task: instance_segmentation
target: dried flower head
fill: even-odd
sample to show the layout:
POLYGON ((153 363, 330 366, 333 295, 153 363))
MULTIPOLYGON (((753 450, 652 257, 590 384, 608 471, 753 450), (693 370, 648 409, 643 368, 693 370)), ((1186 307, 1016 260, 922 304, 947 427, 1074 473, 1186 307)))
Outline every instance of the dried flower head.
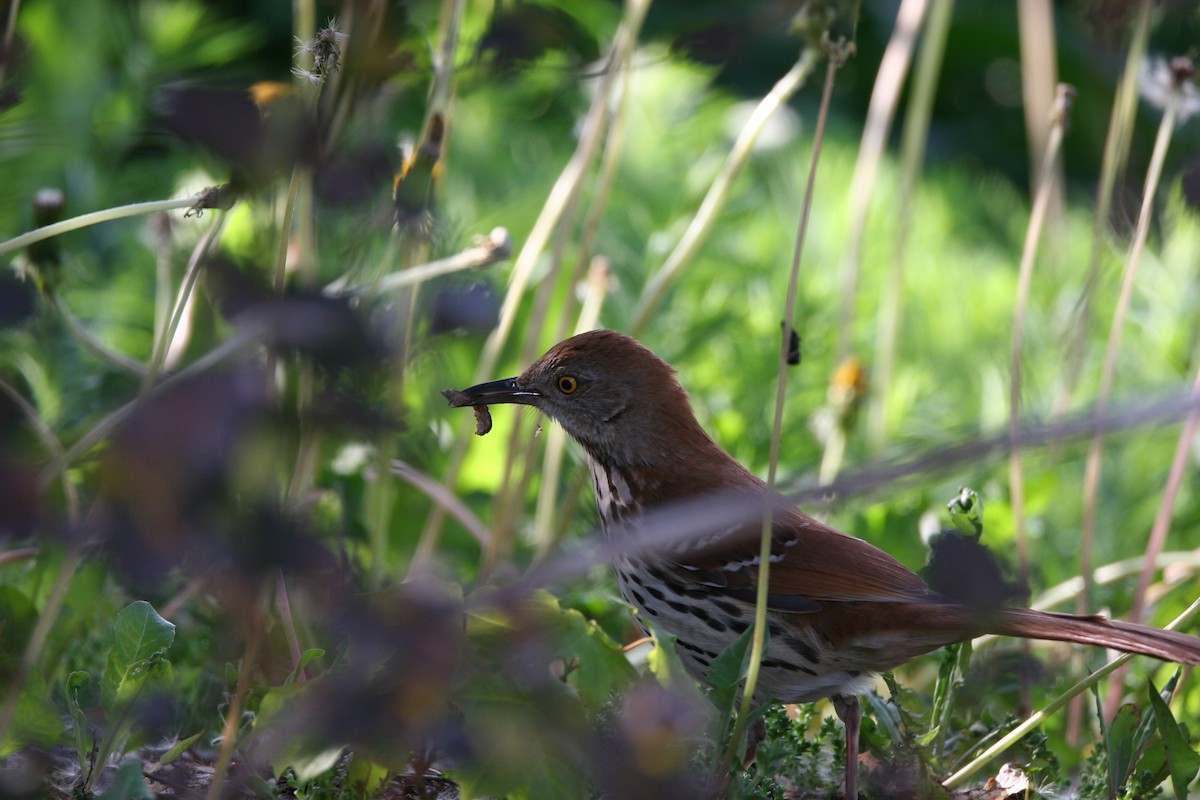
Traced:
POLYGON ((1193 80, 1195 73, 1195 65, 1190 57, 1176 57, 1170 60, 1158 56, 1145 59, 1139 79, 1139 89, 1144 100, 1162 110, 1166 110, 1170 104, 1174 102, 1179 126, 1183 124, 1191 117, 1200 112, 1200 92, 1193 80))
POLYGON ((341 61, 342 47, 348 36, 338 29, 336 20, 330 20, 311 40, 305 41, 298 40, 297 55, 308 54, 313 57, 313 68, 309 70, 299 66, 292 70, 294 74, 315 84, 323 77, 338 69, 341 61))

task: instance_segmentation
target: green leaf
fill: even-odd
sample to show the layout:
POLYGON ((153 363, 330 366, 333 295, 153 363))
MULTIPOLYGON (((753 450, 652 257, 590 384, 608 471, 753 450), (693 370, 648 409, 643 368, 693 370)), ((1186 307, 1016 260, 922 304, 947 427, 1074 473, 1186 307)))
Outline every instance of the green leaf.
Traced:
POLYGON ((114 629, 114 643, 109 652, 101 684, 101 703, 110 718, 134 697, 144 684, 152 668, 161 676, 165 652, 172 645, 176 627, 165 620, 146 601, 135 601, 118 613, 114 629))
POLYGON ((321 751, 295 760, 291 764, 299 783, 305 783, 334 768, 341 758, 345 748, 340 746, 328 747, 321 751))
POLYGON ((1186 735, 1186 729, 1176 722, 1166 702, 1151 681, 1148 690, 1152 707, 1160 736, 1165 746, 1171 781, 1174 792, 1178 798, 1187 798, 1187 787, 1200 771, 1200 754, 1191 747, 1186 735))
POLYGON ((301 672, 314 660, 325 655, 325 650, 317 648, 312 648, 303 652, 297 664, 292 671, 284 681, 285 686, 293 684, 298 679, 301 672))
MULTIPOLYGON (((733 689, 737 687, 747 674, 752 646, 754 627, 750 626, 730 645, 726 648, 712 661, 705 681, 717 691, 733 689)), ((763 653, 767 651, 768 640, 764 638, 763 653)), ((764 636, 769 635, 764 631, 764 636)))
POLYGON ((14 717, 9 730, 4 732, 4 738, 0 740, 0 759, 30 745, 49 747, 57 743, 64 731, 58 708, 48 698, 43 679, 37 675, 30 675, 17 700, 14 717))
POLYGON ((677 638, 651 624, 653 646, 646 659, 649 672, 654 675, 660 684, 666 687, 671 687, 677 685, 682 681, 687 681, 691 680, 676 648, 677 638))
POLYGON ((87 686, 91 680, 90 674, 84 671, 72 671, 68 677, 66 684, 66 695, 68 707, 73 723, 73 737, 75 741, 79 763, 81 771, 85 769, 87 756, 90 750, 89 741, 89 728, 87 720, 78 697, 79 691, 87 686))
POLYGON ((0 681, 7 680, 17 669, 23 651, 37 621, 38 613, 33 603, 27 595, 12 586, 0 586, 0 681))
POLYGON ((1141 720, 1138 707, 1132 704, 1125 704, 1120 707, 1107 727, 1106 740, 1110 796, 1116 796, 1127 782, 1139 754, 1139 744, 1137 730, 1141 720))
POLYGON ((172 762, 185 752, 200 739, 205 732, 202 730, 190 736, 180 740, 170 748, 159 758, 159 762, 165 765, 172 762))
POLYGON ((147 786, 142 771, 142 764, 138 761, 128 761, 119 768, 113 781, 105 791, 99 796, 99 800, 141 800, 154 797, 147 786))
POLYGON ((587 619, 578 610, 561 608, 556 597, 546 592, 538 592, 531 599, 535 606, 544 612, 553 644, 553 654, 571 666, 566 680, 575 689, 588 708, 594 711, 606 702, 614 691, 627 685, 636 677, 636 673, 621 647, 606 634, 595 621, 587 619))

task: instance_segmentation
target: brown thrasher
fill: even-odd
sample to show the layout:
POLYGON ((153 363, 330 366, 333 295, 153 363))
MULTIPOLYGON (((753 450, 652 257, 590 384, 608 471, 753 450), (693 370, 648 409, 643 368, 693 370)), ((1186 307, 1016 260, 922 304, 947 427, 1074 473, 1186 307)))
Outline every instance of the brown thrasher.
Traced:
POLYGON ((718 531, 701 531, 681 547, 678 543, 650 552, 618 551, 613 562, 623 596, 654 624, 675 637, 680 660, 695 677, 703 680, 713 659, 752 624, 760 553, 758 535, 767 501, 773 504, 773 542, 769 578, 769 641, 754 699, 801 703, 830 697, 847 731, 846 798, 857 797, 858 696, 872 685, 874 675, 942 646, 989 634, 1084 643, 1190 664, 1200 664, 1200 638, 1124 622, 1005 607, 982 608, 939 594, 902 564, 875 546, 814 520, 779 495, 769 496, 766 484, 720 448, 699 425, 672 368, 634 339, 613 331, 599 330, 578 335, 557 344, 519 376, 446 393, 455 407, 509 403, 531 405, 559 422, 586 450, 603 530, 608 538, 637 530, 636 521, 656 509, 706 498, 755 498, 758 516, 718 531))

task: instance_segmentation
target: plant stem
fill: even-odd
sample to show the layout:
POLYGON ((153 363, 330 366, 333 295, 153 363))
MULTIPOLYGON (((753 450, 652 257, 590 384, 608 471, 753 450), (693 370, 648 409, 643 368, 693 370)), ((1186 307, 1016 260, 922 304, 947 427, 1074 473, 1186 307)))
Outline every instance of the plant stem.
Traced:
POLYGON ((50 294, 54 308, 67 326, 84 347, 105 362, 137 377, 143 377, 147 369, 141 362, 109 347, 86 328, 80 320, 72 313, 59 293, 55 292, 50 294))
POLYGON ((907 109, 901 148, 901 172, 897 210, 895 238, 886 292, 883 294, 877 328, 870 405, 868 437, 871 449, 876 452, 882 450, 888 435, 887 409, 901 333, 900 327, 907 248, 916 208, 916 188, 923 165, 931 115, 955 0, 933 0, 925 19, 924 34, 913 80, 912 93, 907 109))
POLYGON ((828 45, 827 71, 815 130, 805 192, 799 219, 785 302, 783 331, 780 343, 773 423, 768 465, 767 498, 764 504, 758 564, 755 616, 748 671, 734 729, 722 762, 721 775, 728 771, 744 734, 752 705, 761 663, 765 655, 768 599, 773 526, 773 500, 782 438, 783 416, 786 400, 790 338, 789 332, 793 329, 800 268, 813 199, 816 178, 837 70, 849 55, 850 47, 843 42, 828 45))
POLYGON ((1083 354, 1092 320, 1091 305, 1101 269, 1102 254, 1106 252, 1113 192, 1119 174, 1123 172, 1129 151, 1138 95, 1138 75, 1142 65, 1149 36, 1151 15, 1154 4, 1151 0, 1143 0, 1139 5, 1123 73, 1116 92, 1105 142, 1092 225, 1092 235, 1087 272, 1067 338, 1063 363, 1064 379, 1057 398, 1052 407, 1052 416, 1057 417, 1068 408, 1084 359, 1083 354))
POLYGON ((849 217, 848 248, 842 263, 842 293, 838 332, 837 362, 844 362, 853 352, 852 334, 865 230, 879 166, 900 96, 903 82, 908 73, 918 33, 927 10, 928 0, 903 0, 898 10, 893 33, 882 57, 867 113, 855 168, 849 191, 849 217))
POLYGON ((232 758, 246 697, 250 689, 252 673, 257 662, 265 622, 263 618, 262 597, 264 593, 261 589, 251 604, 251 611, 247 620, 246 644, 235 690, 227 711, 222 731, 219 750, 207 796, 208 800, 220 800, 224 795, 224 783, 232 758))
MULTIPOLYGON (((1058 186, 1056 165, 1058 161, 1069 107, 1075 90, 1061 83, 1058 88, 1049 136, 1045 141, 1042 164, 1038 170, 1037 189, 1023 248, 1013 315, 1013 335, 1010 374, 1010 403, 1009 430, 1014 441, 1019 435, 1022 387, 1023 343, 1028 301, 1037 251, 1042 237, 1042 231, 1058 186)), ((1027 585, 1029 573, 1029 559, 1026 531, 1024 479, 1020 448, 1014 444, 1009 455, 1010 494, 1019 576, 1022 583, 1027 585)), ((1027 708, 1030 701, 1030 685, 1025 677, 1029 670, 1022 670, 1021 691, 1022 705, 1027 708)), ((1023 659, 1029 659, 1029 644, 1023 644, 1023 659)))
MULTIPOLYGON (((1111 393, 1124 324, 1130 305, 1142 255, 1148 236, 1155 198, 1165 158, 1175 125, 1178 107, 1178 92, 1170 92, 1152 154, 1145 182, 1143 200, 1133 241, 1128 258, 1122 287, 1112 319, 1101 380, 1096 399, 1096 415, 1102 415, 1106 409, 1111 393)), ((1083 525, 1080 553, 1080 571, 1085 580, 1085 587, 1080 599, 1079 613, 1087 613, 1091 602, 1089 578, 1091 570, 1092 546, 1095 537, 1104 433, 1098 430, 1091 440, 1085 467, 1083 525)))
POLYGON ((729 154, 680 240, 661 267, 648 281, 634 310, 629 325, 629 335, 637 337, 651 319, 671 286, 692 259, 710 232, 718 214, 723 207, 734 182, 749 159, 759 135, 769 119, 806 81, 820 59, 819 48, 806 47, 796 64, 774 86, 756 107, 735 141, 729 154))
POLYGON ((192 207, 197 204, 204 195, 195 195, 188 198, 145 202, 104 209, 53 223, 34 230, 0 243, 0 256, 45 239, 101 223, 129 217, 192 207))

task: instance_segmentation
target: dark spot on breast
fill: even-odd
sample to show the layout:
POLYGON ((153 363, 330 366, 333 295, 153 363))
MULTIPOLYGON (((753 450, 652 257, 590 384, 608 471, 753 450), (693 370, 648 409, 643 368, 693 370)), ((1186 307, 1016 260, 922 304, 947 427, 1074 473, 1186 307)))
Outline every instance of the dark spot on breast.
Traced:
POLYGON ((784 642, 791 650, 810 663, 815 664, 820 663, 820 657, 818 652, 804 641, 794 636, 792 637, 784 637, 784 642))
POLYGON ((682 640, 677 640, 676 645, 680 648, 704 657, 707 661, 715 658, 717 654, 713 652, 687 642, 682 640))
POLYGON ((673 578, 669 578, 664 582, 668 590, 680 596, 686 595, 687 589, 684 584, 673 578))
POLYGON ((733 616, 740 616, 743 610, 735 603, 730 601, 719 599, 712 599, 712 604, 717 608, 727 614, 733 616))
POLYGON ((714 619, 704 608, 694 606, 691 610, 692 615, 703 621, 706 625, 715 631, 720 632, 726 631, 727 627, 719 620, 714 619))
POLYGON ((660 601, 664 601, 665 597, 664 593, 656 587, 652 585, 646 585, 644 588, 651 596, 660 601))

